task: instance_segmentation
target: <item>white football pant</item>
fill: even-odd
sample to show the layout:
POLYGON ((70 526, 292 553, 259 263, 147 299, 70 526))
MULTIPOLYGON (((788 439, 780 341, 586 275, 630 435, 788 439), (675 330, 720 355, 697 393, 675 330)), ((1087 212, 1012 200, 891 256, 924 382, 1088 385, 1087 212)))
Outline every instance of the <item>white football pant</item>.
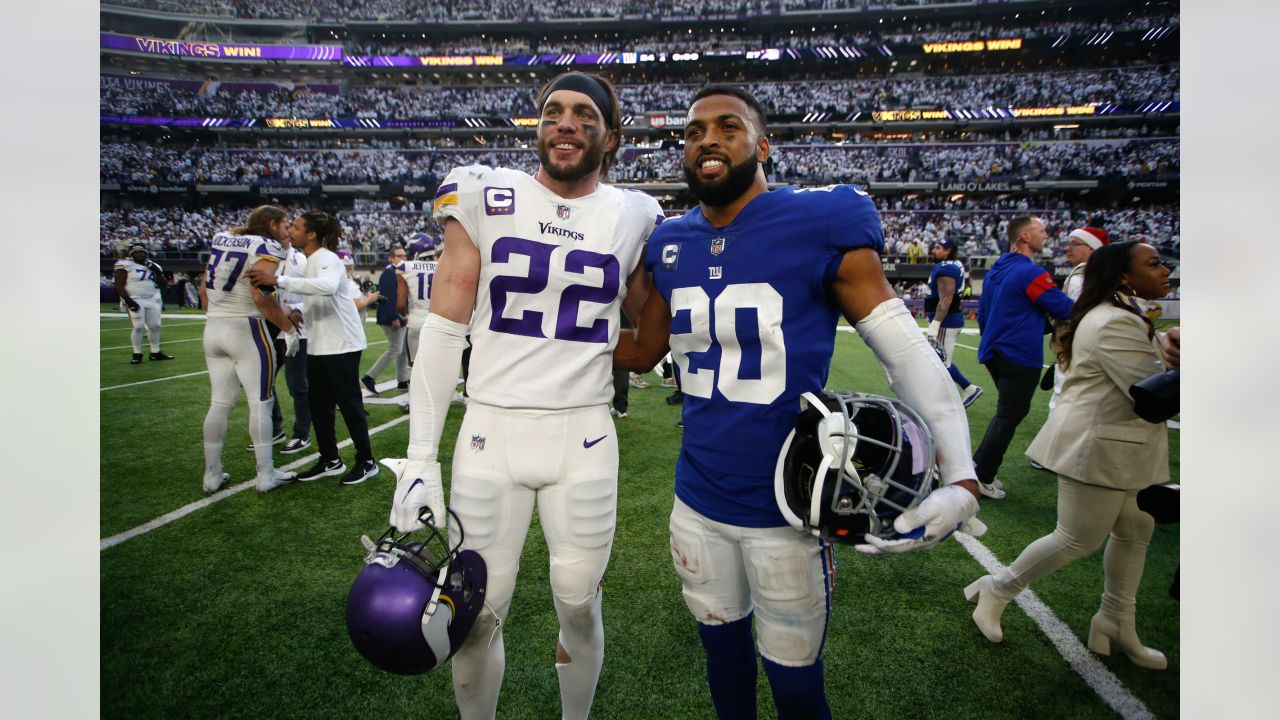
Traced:
POLYGON ((757 650, 764 657, 780 665, 794 667, 813 665, 821 653, 826 631, 835 569, 833 547, 812 535, 790 527, 752 528, 723 524, 707 518, 676 498, 670 520, 670 545, 675 568, 682 581, 684 601, 697 621, 711 626, 737 621, 754 612, 757 650))
MULTIPOLYGON (((564 719, 587 718, 602 665, 604 644, 599 587, 610 555, 616 520, 618 449, 615 427, 605 405, 557 411, 503 409, 472 402, 468 406, 455 446, 449 504, 462 522, 462 548, 478 551, 487 563, 488 581, 486 606, 451 665, 455 692, 462 720, 494 718, 505 665, 501 625, 509 611, 522 549, 536 504, 550 556, 550 582, 560 629, 558 641, 570 661, 557 663, 564 719)), ((451 543, 459 539, 458 522, 449 522, 451 543)))
POLYGON ((206 475, 222 473, 221 455, 224 444, 229 416, 234 408, 237 396, 242 386, 248 401, 250 438, 255 447, 256 472, 259 478, 270 477, 273 469, 271 434, 271 419, 275 363, 275 352, 265 319, 243 317, 239 318, 207 318, 203 339, 204 350, 211 386, 211 403, 203 427, 206 475))
POLYGON ((139 311, 127 310, 132 325, 131 340, 133 353, 141 355, 143 334, 146 334, 152 353, 160 352, 161 297, 157 295, 150 298, 133 298, 139 306, 139 311))

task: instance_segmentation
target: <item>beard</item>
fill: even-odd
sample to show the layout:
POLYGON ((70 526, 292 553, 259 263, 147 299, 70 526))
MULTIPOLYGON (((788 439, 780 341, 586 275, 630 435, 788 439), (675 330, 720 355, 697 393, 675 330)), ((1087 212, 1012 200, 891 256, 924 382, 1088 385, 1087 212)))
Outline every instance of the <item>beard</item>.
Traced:
POLYGON ((683 169, 685 179, 692 194, 702 203, 711 207, 720 207, 730 204, 743 195, 756 179, 759 163, 753 154, 740 164, 730 164, 724 177, 717 181, 705 182, 697 174, 697 167, 692 168, 686 163, 683 169))
POLYGON ((582 138, 584 145, 581 160, 567 167, 553 164, 550 155, 551 148, 559 139, 553 136, 545 140, 539 139, 537 146, 538 155, 541 167, 547 175, 557 181, 564 182, 575 182, 600 169, 604 153, 604 145, 588 134, 583 132, 582 138))

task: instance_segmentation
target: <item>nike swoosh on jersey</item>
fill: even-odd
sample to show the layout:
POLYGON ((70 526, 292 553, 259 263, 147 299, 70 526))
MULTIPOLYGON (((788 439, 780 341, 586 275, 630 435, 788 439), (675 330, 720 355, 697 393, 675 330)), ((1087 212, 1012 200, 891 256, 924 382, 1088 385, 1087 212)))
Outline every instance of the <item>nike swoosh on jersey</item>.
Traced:
POLYGON ((590 448, 605 439, 607 435, 601 437, 594 440, 589 441, 584 438, 583 445, 584 449, 590 448))

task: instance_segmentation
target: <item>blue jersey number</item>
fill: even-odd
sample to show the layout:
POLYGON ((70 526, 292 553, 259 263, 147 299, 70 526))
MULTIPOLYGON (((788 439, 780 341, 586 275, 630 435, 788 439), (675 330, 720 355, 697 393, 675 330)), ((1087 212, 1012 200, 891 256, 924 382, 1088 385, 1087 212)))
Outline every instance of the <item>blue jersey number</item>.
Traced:
POLYGON ((672 291, 670 307, 673 318, 682 311, 689 314, 690 332, 672 335, 669 341, 673 356, 681 371, 682 392, 696 397, 710 398, 714 387, 729 401, 770 405, 786 388, 786 347, 782 329, 783 297, 768 283, 728 284, 712 303, 703 287, 676 288, 672 291), (706 353, 714 342, 720 349, 719 368, 690 369, 689 353, 706 353), (740 322, 751 323, 755 327, 739 326, 740 322))

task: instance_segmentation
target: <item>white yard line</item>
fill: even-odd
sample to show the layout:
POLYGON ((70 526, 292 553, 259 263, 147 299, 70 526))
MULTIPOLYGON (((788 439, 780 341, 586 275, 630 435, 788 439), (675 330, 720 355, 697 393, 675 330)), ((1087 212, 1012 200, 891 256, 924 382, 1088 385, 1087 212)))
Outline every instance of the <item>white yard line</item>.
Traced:
MULTIPOLYGON (((1063 658, 1106 704, 1127 720, 1143 720, 1156 717, 1141 700, 1132 694, 1110 670, 1090 651, 1086 648, 1063 621, 1029 589, 1025 589, 1015 597, 1014 601, 1033 621, 1050 640, 1063 658)), ((1003 569, 1002 565, 991 551, 977 539, 961 532, 953 535, 969 553, 991 575, 1003 569)))
MULTIPOLYGON (((127 531, 111 536, 100 541, 100 551, 104 551, 119 544, 168 524, 214 503, 256 486, 256 480, 249 480, 222 490, 127 531)), ((369 429, 369 435, 372 436, 407 421, 410 416, 404 415, 381 425, 369 429)), ((283 466, 279 469, 289 471, 319 459, 319 453, 313 453, 283 466)), ((338 443, 337 447, 341 449, 352 445, 349 438, 338 443)), ((195 482, 195 475, 191 482, 195 482)))
MULTIPOLYGON (((165 347, 171 344, 194 342, 199 342, 203 340, 203 338, 192 338, 194 339, 174 340, 167 340, 162 343, 165 347)), ((127 345, 123 346, 117 346, 100 348, 100 351, 107 351, 125 349, 131 349, 132 345, 127 345)))
MULTIPOLYGON (((198 372, 152 379, 119 385, 100 388, 101 392, 145 384, 197 376, 209 374, 207 370, 198 372)), ((386 340, 367 343, 369 347, 381 344, 386 344, 386 340)))

